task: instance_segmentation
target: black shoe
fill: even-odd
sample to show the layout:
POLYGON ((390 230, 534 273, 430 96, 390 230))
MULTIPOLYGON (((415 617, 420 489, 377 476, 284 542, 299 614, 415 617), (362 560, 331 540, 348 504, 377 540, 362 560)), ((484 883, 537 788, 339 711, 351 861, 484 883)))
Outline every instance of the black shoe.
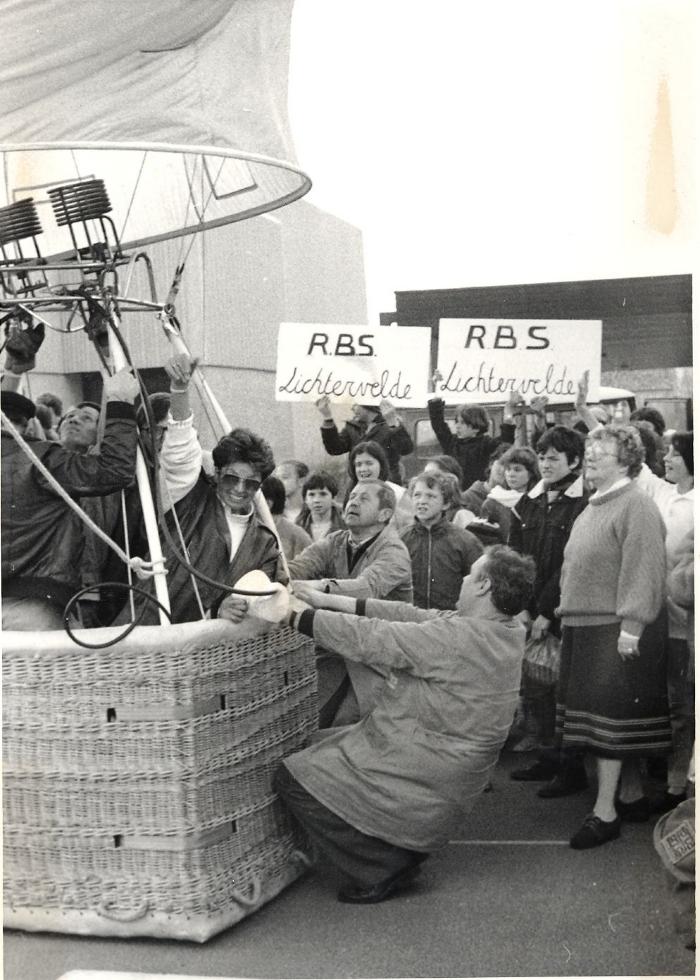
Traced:
POLYGON ((510 774, 510 779, 518 781, 550 781, 557 773, 560 765, 556 762, 543 760, 539 760, 527 768, 514 770, 510 774))
POLYGON ((575 794, 584 790, 588 787, 588 779, 585 770, 582 766, 581 768, 563 769, 548 783, 537 791, 538 796, 545 799, 558 798, 575 794))
POLYGON ((647 774, 650 779, 666 782, 668 775, 668 765, 666 757, 651 757, 646 760, 647 774))
POLYGON ((585 819, 582 825, 570 840, 570 847, 574 849, 588 849, 599 846, 611 840, 618 838, 620 833, 621 820, 619 816, 611 821, 604 821, 590 813, 585 819))
POLYGON ((616 809, 621 819, 628 822, 639 823, 647 822, 651 813, 650 801, 645 795, 631 802, 616 801, 616 809))
POLYGON ((661 814, 666 813, 672 810, 682 802, 687 799, 687 794, 683 792, 676 794, 666 791, 662 796, 652 802, 650 806, 650 812, 656 814, 661 814))
POLYGON ((337 898, 340 902, 356 904, 373 904, 381 902, 389 898, 399 890, 412 882, 420 870, 419 862, 401 870, 373 886, 363 887, 350 886, 338 892, 337 898))

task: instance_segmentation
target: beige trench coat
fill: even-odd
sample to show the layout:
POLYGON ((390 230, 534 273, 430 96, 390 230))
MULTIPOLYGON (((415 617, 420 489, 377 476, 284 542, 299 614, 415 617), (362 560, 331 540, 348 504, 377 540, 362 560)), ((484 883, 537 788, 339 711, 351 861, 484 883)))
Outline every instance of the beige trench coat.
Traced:
POLYGON ((484 789, 512 723, 519 690, 525 635, 523 627, 514 619, 465 618, 456 613, 420 610, 402 603, 368 599, 365 617, 319 610, 314 616, 313 637, 325 647, 380 669, 388 676, 375 708, 357 724, 330 732, 327 737, 284 761, 297 780, 323 804, 364 833, 407 848, 429 851, 446 843, 484 789))

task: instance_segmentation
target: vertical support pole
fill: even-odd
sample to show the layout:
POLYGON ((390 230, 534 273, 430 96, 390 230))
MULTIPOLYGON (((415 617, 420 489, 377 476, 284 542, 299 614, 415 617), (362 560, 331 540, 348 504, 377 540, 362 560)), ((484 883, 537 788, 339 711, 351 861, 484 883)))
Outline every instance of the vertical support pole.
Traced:
MULTIPOLYGON (((152 496, 148 472, 141 448, 137 445, 136 473, 137 483, 140 496, 149 549, 152 562, 162 562, 163 557, 156 514, 152 496)), ((170 610, 170 602, 167 587, 165 569, 161 566, 162 570, 155 572, 154 581, 157 601, 168 610, 170 610)), ((128 365, 123 352, 110 328, 109 337, 111 358, 115 372, 128 365)), ((169 621, 164 612, 158 609, 160 625, 167 625, 169 621)), ((110 319, 118 325, 119 320, 118 315, 112 306, 110 310, 110 319)))

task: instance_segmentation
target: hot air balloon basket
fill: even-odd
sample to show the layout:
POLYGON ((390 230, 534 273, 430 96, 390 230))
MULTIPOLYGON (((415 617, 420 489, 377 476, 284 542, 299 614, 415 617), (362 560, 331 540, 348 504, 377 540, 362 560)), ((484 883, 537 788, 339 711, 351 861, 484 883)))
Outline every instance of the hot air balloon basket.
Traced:
MULTIPOLYGON (((308 863, 280 802, 272 791, 273 772, 285 757, 304 746, 317 724, 315 655, 311 641, 285 628, 242 638, 231 624, 213 622, 162 627, 138 627, 128 638, 104 650, 84 650, 62 633, 3 633, 3 691, 4 919, 7 928, 116 936, 149 936, 204 941, 250 914, 297 878, 308 863)), ((92 640, 108 631, 90 631, 92 640)))

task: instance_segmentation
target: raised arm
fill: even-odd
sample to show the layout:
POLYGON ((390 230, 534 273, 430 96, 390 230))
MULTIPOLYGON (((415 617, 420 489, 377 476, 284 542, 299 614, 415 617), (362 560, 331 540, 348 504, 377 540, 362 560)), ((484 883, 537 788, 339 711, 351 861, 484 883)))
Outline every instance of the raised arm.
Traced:
POLYGON ((385 400, 380 403, 380 410, 390 432, 388 443, 389 448, 401 456, 410 454, 413 451, 414 445, 413 441, 408 431, 403 424, 395 408, 390 401, 385 400))
POLYGON ((578 383, 577 394, 575 405, 577 413, 586 426, 589 432, 598 428, 602 425, 588 407, 587 401, 589 386, 589 376, 590 372, 586 370, 578 383))
POLYGON ((441 447, 445 453, 452 454, 454 447, 454 443, 455 437, 445 420, 445 402, 439 398, 433 398, 428 401, 429 420, 434 433, 439 442, 441 447))
POLYGON ((346 426, 342 431, 338 430, 334 421, 328 396, 324 396, 315 402, 322 419, 321 428, 321 435, 325 451, 330 455, 342 455, 349 452, 353 447, 355 441, 346 426))
POLYGON ((170 389, 171 401, 167 427, 159 456, 161 489, 164 506, 166 511, 190 492, 196 483, 202 467, 202 451, 195 428, 189 400, 189 385, 196 362, 192 362, 187 354, 176 354, 168 359, 164 366, 170 378, 170 389))
MULTIPOLYGON (((106 411, 105 431, 98 453, 83 454, 64 449, 59 443, 51 443, 42 461, 62 487, 74 496, 98 496, 108 494, 129 486, 133 481, 135 473, 137 431, 133 401, 138 391, 138 384, 127 367, 105 379, 106 411)), ((37 472, 36 481, 44 482, 44 477, 37 472)))

